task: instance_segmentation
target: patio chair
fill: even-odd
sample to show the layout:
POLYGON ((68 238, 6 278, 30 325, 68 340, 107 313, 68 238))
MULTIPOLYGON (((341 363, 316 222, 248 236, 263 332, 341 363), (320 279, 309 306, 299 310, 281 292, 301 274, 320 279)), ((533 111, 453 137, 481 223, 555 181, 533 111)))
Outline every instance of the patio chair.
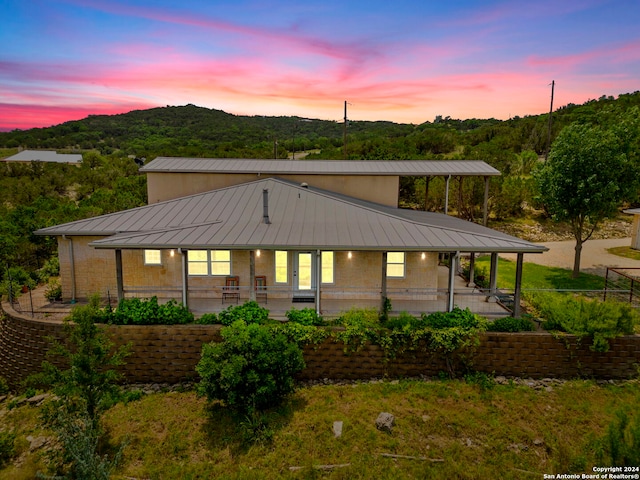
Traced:
POLYGON ((263 298, 265 303, 267 303, 267 295, 266 276, 256 276, 254 286, 256 301, 261 301, 258 299, 263 298))
POLYGON ((230 276, 226 278, 225 285, 222 290, 222 303, 224 304, 226 299, 232 298, 231 299, 235 298, 237 305, 240 297, 239 276, 230 276))

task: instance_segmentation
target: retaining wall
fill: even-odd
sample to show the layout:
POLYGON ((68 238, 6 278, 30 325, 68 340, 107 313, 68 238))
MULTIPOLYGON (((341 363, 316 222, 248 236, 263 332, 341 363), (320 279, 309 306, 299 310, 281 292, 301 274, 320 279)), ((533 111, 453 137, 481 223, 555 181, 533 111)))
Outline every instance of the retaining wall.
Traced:
MULTIPOLYGON (((537 378, 553 377, 564 378, 583 376, 605 379, 621 379, 637 377, 640 363, 640 336, 625 336, 611 340, 611 349, 605 353, 592 352, 588 347, 588 341, 569 336, 558 339, 547 333, 488 333, 483 334, 472 358, 473 370, 498 375, 537 378)), ((220 326, 198 325, 177 325, 173 326, 106 326, 107 330, 116 345, 132 343, 131 354, 122 370, 128 383, 174 383, 196 379, 195 366, 199 360, 203 342, 220 341, 220 326)), ((298 375, 302 379, 362 379, 385 376, 397 377, 422 375, 433 376, 447 369, 443 358, 423 353, 406 355, 385 363, 383 350, 375 345, 369 345, 357 352, 345 354, 344 344, 327 339, 322 345, 305 348, 306 369, 298 375)), ((7 304, 2 304, 5 314, 0 321, 0 374, 13 386, 30 374, 39 371, 50 345, 47 337, 64 338, 62 322, 35 320, 14 312, 7 304)))

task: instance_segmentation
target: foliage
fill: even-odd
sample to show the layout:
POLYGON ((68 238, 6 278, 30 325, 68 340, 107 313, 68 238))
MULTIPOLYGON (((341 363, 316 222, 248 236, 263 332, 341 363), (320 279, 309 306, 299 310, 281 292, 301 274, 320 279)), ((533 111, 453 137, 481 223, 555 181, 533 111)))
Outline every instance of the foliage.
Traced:
POLYGON ((37 271, 38 280, 42 283, 46 283, 51 277, 58 277, 60 272, 59 256, 55 255, 50 258, 46 260, 42 268, 37 271))
POLYGON ((250 413, 278 405, 282 400, 294 390, 294 375, 305 367, 301 348, 277 331, 266 326, 239 320, 221 330, 223 342, 204 344, 202 350, 202 357, 196 368, 201 380, 197 387, 199 393, 206 396, 210 401, 221 400, 230 408, 240 413, 250 413))
POLYGON ((357 351, 365 345, 367 341, 375 342, 379 337, 378 333, 381 328, 378 311, 374 308, 368 309, 361 309, 353 308, 342 314, 338 320, 338 324, 342 325, 344 329, 333 333, 334 337, 345 344, 345 350, 357 351))
POLYGON ((267 322, 269 318, 269 311, 265 308, 261 306, 255 301, 247 301, 243 305, 231 306, 219 313, 218 316, 219 323, 223 325, 228 326, 236 322, 237 320, 241 320, 248 324, 252 323, 263 324, 267 322))
MULTIPOLYGON (((583 243, 589 239, 601 221, 615 213, 623 200, 635 200, 637 193, 637 175, 638 169, 625 150, 626 139, 617 134, 616 129, 605 129, 599 126, 575 123, 563 130, 555 141, 547 162, 535 173, 542 202, 556 220, 570 222, 576 243, 576 250, 573 275, 577 277, 580 270, 580 256, 583 243)), ((636 133, 639 129, 635 124, 636 133)))
POLYGON ((7 462, 11 460, 16 454, 15 444, 16 436, 15 432, 4 431, 0 431, 0 469, 7 462))
POLYGON ((313 325, 307 325, 296 322, 286 322, 284 323, 275 323, 270 326, 275 333, 284 335, 289 341, 294 342, 301 347, 308 345, 316 345, 320 343, 330 335, 329 329, 319 328, 313 325))
MULTIPOLYGON (((486 267, 476 263, 474 266, 474 284, 481 288, 489 288, 489 283, 490 283, 488 271, 486 267)), ((470 263, 465 261, 462 265, 462 276, 466 281, 470 281, 470 263)))
POLYGON ((58 301, 62 299, 62 288, 59 280, 51 278, 48 282, 44 294, 45 298, 50 301, 58 301))
POLYGON ((597 451, 598 462, 602 465, 621 466, 636 466, 640 465, 640 415, 636 412, 632 413, 628 407, 617 411, 615 419, 609 424, 606 435, 600 439, 597 451))
POLYGON ((580 337, 588 337, 592 338, 591 350, 602 352, 608 351, 610 346, 608 340, 620 335, 632 335, 636 326, 640 321, 638 314, 629 304, 609 301, 590 300, 582 297, 576 298, 572 296, 559 294, 537 294, 531 297, 531 302, 538 312, 540 317, 544 319, 543 326, 546 330, 566 332, 580 337))
POLYGON ((153 296, 151 299, 143 300, 137 298, 125 299, 120 301, 116 310, 111 313, 105 312, 105 320, 112 324, 125 325, 129 324, 136 325, 153 325, 158 324, 167 325, 192 323, 195 317, 186 307, 172 299, 163 304, 159 304, 157 297, 153 296))
POLYGON ((530 318, 524 316, 520 318, 508 317, 501 317, 489 322, 487 326, 487 331, 496 332, 512 332, 533 331, 535 330, 535 326, 530 318))
POLYGON ((196 319, 195 323, 205 325, 218 324, 219 322, 217 314, 215 313, 209 312, 211 313, 206 313, 202 315, 197 319, 196 319))
POLYGON ((113 344, 95 322, 102 317, 98 295, 91 297, 88 305, 75 307, 65 323, 66 344, 56 340, 48 354, 63 362, 63 367, 48 361, 42 363, 42 373, 32 376, 29 383, 50 386, 56 398, 44 405, 42 412, 44 424, 55 431, 62 446, 61 456, 58 460, 58 469, 66 470, 70 478, 108 478, 108 473, 117 461, 119 454, 111 461, 101 457, 98 451, 98 442, 103 433, 100 423, 101 414, 112 405, 113 399, 120 392, 117 383, 122 376, 114 369, 123 364, 128 352, 128 347, 113 348, 113 344))
POLYGON ((304 325, 308 325, 319 326, 324 324, 324 321, 321 315, 318 314, 314 308, 308 308, 299 309, 293 308, 286 312, 286 316, 289 321, 292 322, 304 325))
POLYGON ((0 395, 2 395, 7 394, 10 390, 8 383, 5 378, 0 376, 0 395))

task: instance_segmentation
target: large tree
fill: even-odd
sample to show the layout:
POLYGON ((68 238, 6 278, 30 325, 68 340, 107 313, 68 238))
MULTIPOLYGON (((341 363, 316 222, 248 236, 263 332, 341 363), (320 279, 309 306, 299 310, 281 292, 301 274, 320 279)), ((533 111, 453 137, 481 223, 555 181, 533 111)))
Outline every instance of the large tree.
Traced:
POLYGON ((591 236, 602 220, 615 214, 623 201, 634 198, 637 187, 637 168, 629 157, 627 138, 623 138, 616 129, 606 129, 599 126, 576 123, 564 128, 553 144, 548 160, 536 175, 540 198, 548 211, 556 220, 569 222, 576 241, 573 274, 574 279, 579 275, 582 246, 591 236))

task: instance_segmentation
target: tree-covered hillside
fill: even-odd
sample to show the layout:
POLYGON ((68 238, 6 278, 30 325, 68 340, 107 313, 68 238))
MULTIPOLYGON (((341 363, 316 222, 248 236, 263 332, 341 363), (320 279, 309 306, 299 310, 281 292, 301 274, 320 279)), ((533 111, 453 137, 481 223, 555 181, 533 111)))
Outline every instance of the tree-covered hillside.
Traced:
MULTIPOLYGON (((29 165, 0 163, 0 271, 8 265, 21 265, 34 269, 55 253, 56 245, 49 240, 31 235, 33 231, 46 226, 142 205, 146 202, 145 176, 139 175, 133 157, 144 157, 148 161, 158 156, 238 158, 286 158, 293 152, 309 151, 305 159, 342 159, 346 151, 348 159, 468 159, 483 160, 501 171, 502 175, 491 180, 489 207, 492 222, 549 213, 536 188, 534 173, 542 165, 548 142, 548 114, 499 121, 495 119, 455 119, 439 115, 433 121, 418 125, 360 121, 349 121, 346 149, 343 143, 344 124, 340 122, 288 117, 238 116, 215 110, 186 105, 151 109, 110 116, 94 116, 52 127, 0 133, 0 157, 12 155, 20 148, 56 149, 60 152, 83 152, 82 167, 33 163, 29 165)), ((553 113, 551 143, 566 126, 576 123, 613 131, 630 124, 628 119, 640 116, 640 91, 562 107, 553 113)), ((401 179, 401 206, 443 211, 444 179, 407 178, 401 179)), ((449 213, 475 222, 481 217, 484 183, 482 179, 452 179, 449 213)), ((639 164, 640 138, 634 133, 622 153, 634 164, 639 164)), ((638 198, 636 189, 620 203, 636 207, 638 198)))

